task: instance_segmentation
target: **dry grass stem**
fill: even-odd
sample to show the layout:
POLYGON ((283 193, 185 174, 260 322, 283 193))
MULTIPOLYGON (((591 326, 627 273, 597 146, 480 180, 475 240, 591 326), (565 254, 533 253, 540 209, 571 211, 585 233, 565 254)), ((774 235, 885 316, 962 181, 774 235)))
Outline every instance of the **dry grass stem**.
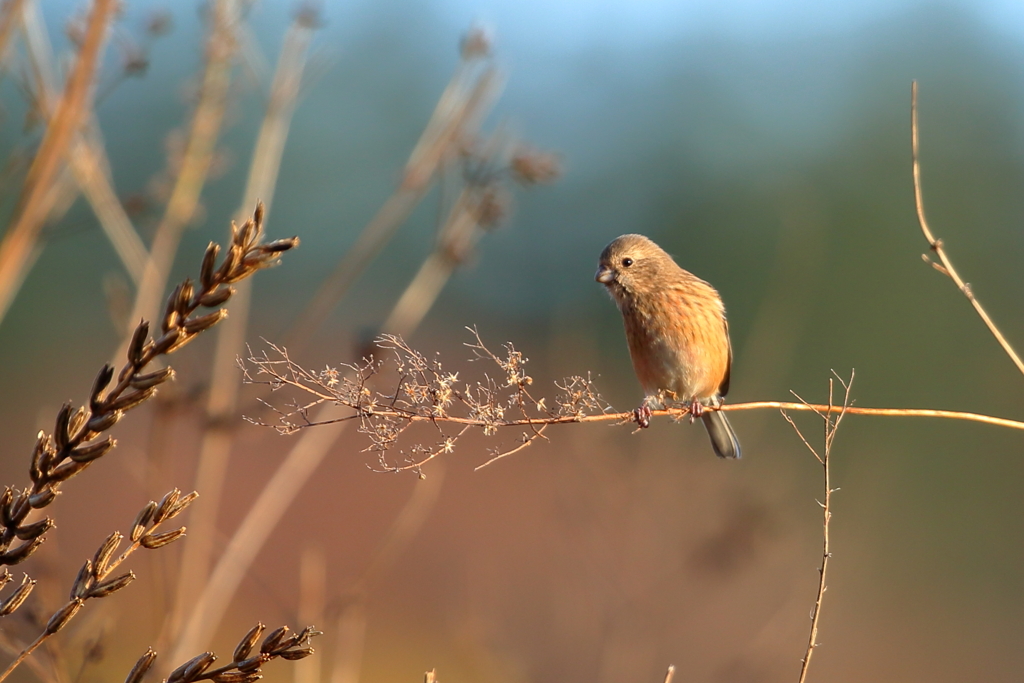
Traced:
POLYGON ((916 210, 920 227, 932 251, 939 259, 939 264, 932 261, 927 254, 923 255, 923 259, 941 273, 949 277, 969 301, 991 333, 1022 374, 1024 374, 1024 363, 981 305, 974 295, 971 286, 959 276, 945 250, 943 241, 935 237, 928 225, 925 215, 921 187, 919 155, 919 135, 917 99, 918 93, 918 85, 915 80, 912 84, 911 119, 913 175, 916 210))
POLYGON ((670 665, 667 670, 664 679, 663 683, 672 683, 674 677, 675 671, 675 665, 670 665))
POLYGON ((819 570, 819 581, 815 603, 811 613, 811 625, 807 648, 801 664, 799 683, 805 683, 813 653, 820 644, 817 640, 823 598, 827 588, 827 571, 831 556, 830 545, 831 495, 838 490, 831 487, 830 468, 830 458, 835 436, 842 420, 851 405, 850 393, 854 376, 852 370, 849 381, 845 381, 836 375, 835 377, 844 388, 842 406, 834 406, 834 384, 832 379, 829 380, 829 402, 826 410, 813 410, 824 422, 823 448, 820 452, 812 446, 790 416, 783 409, 782 414, 796 432, 800 439, 822 466, 825 492, 823 501, 818 501, 823 511, 823 541, 822 558, 819 570))
POLYGON ((470 33, 464 42, 461 58, 454 75, 440 98, 430 119, 406 163, 401 184, 382 206, 313 297, 286 337, 286 344, 295 349, 304 346, 353 284, 394 235, 418 203, 423 199, 442 165, 457 153, 462 143, 474 139, 480 121, 485 117, 500 89, 500 80, 492 61, 486 36, 479 30, 470 33))
POLYGON ((192 118, 189 135, 171 195, 161 220, 158 224, 130 319, 149 318, 154 316, 176 254, 182 231, 194 215, 202 188, 205 183, 223 120, 236 47, 234 36, 235 27, 240 18, 239 0, 217 0, 211 5, 209 13, 210 30, 206 45, 206 66, 201 84, 199 101, 192 118))
POLYGON ((5 316, 32 262, 40 230, 48 213, 47 198, 61 167, 62 161, 89 108, 89 101, 108 27, 118 3, 114 0, 95 0, 75 66, 68 79, 63 93, 26 177, 24 186, 16 211, 16 217, 8 228, 0 245, 0 321, 5 316))
MULTIPOLYGON (((616 412, 602 399, 590 377, 568 377, 554 384, 558 392, 553 399, 534 396, 529 389, 533 379, 524 373, 525 358, 509 343, 502 357, 488 350, 473 328, 474 341, 468 344, 477 360, 487 361, 496 371, 475 381, 460 381, 457 373, 445 372, 438 357, 428 358, 395 335, 383 335, 376 341, 384 359, 365 359, 359 363, 310 372, 292 360, 287 349, 269 343, 266 352, 253 353, 242 363, 245 383, 264 385, 275 391, 287 387, 299 390, 299 398, 285 399, 285 405, 266 404, 277 413, 277 421, 271 425, 260 418, 248 418, 252 423, 272 427, 283 434, 331 423, 354 422, 370 442, 366 450, 376 453, 381 472, 413 471, 422 475, 421 467, 439 456, 453 452, 460 437, 474 428, 489 436, 503 429, 523 430, 515 445, 496 447, 482 467, 526 448, 538 439, 546 438, 544 430, 551 425, 596 422, 634 423, 634 412, 616 412), (398 439, 417 424, 429 426, 432 439, 401 450, 398 439), (386 372, 395 373, 398 379, 385 390, 372 390, 370 381, 386 372), (342 415, 325 421, 315 410, 323 406, 336 406, 342 415), (387 459, 396 448, 402 458, 398 463, 387 459)), ((770 408, 774 409, 881 416, 930 417, 973 421, 1024 430, 1024 422, 969 412, 923 409, 842 407, 801 402, 761 401, 724 405, 717 409, 729 412, 770 408)), ((689 414, 689 406, 674 406, 653 411, 652 415, 680 420, 689 414)))
MULTIPOLYGON (((206 407, 207 427, 203 434, 194 487, 204 492, 204 499, 192 514, 193 535, 184 552, 179 573, 175 604, 166 627, 168 639, 175 640, 184 618, 207 578, 216 534, 216 519, 232 444, 238 399, 239 383, 234 360, 243 352, 251 297, 251 284, 243 281, 237 289, 231 318, 219 329, 206 407)), ((308 50, 316 23, 301 11, 285 35, 265 114, 256 143, 245 190, 243 207, 251 206, 262 196, 266 213, 270 208, 286 141, 297 102, 308 50)))
POLYGON ((23 8, 26 4, 26 0, 6 0, 0 8, 0 64, 4 63, 9 43, 15 28, 21 16, 23 8))

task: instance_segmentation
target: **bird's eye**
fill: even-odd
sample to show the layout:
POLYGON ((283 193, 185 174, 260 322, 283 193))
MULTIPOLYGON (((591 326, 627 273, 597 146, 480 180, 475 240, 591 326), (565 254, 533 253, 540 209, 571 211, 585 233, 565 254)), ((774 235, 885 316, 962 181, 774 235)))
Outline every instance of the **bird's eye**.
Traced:
POLYGON ((621 262, 623 267, 629 267, 634 263, 633 259, 626 257, 628 258, 623 258, 621 262))

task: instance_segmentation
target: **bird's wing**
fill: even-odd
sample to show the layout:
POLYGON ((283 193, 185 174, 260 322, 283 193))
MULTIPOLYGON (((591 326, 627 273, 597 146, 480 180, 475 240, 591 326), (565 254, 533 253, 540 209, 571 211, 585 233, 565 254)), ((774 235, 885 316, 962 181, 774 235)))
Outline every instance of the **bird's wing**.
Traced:
POLYGON ((724 398, 727 394, 729 389, 731 376, 731 368, 733 357, 731 342, 729 335, 728 323, 727 319, 723 315, 723 324, 725 328, 725 332, 728 349, 728 358, 723 379, 719 387, 719 395, 724 398))

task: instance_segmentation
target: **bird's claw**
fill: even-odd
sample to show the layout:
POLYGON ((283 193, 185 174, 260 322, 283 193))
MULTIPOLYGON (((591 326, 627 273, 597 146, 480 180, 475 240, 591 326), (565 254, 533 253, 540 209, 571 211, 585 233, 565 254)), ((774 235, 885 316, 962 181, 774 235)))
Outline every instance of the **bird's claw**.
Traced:
POLYGON ((649 406, 646 401, 633 411, 634 419, 641 429, 649 427, 652 414, 651 408, 649 406))
POLYGON ((691 425, 695 420, 695 419, 702 416, 704 412, 704 405, 695 399, 691 404, 689 412, 691 425))

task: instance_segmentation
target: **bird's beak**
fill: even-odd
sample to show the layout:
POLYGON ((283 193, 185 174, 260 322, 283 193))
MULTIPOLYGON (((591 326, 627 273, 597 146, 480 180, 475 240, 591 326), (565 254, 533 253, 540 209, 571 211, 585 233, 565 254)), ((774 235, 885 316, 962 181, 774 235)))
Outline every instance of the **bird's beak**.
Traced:
POLYGON ((605 285, 609 284, 615 280, 615 271, 608 266, 600 265, 595 275, 595 280, 605 285))

